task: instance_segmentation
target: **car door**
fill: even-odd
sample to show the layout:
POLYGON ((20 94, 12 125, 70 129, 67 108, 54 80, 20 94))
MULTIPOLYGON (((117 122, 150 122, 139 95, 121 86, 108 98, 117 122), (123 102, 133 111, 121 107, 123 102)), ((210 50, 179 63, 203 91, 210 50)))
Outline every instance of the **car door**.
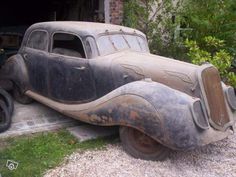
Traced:
POLYGON ((30 88, 31 90, 40 94, 47 97, 48 93, 47 74, 48 70, 47 65, 48 67, 48 60, 47 58, 49 54, 48 53, 48 46, 49 36, 46 30, 36 30, 30 33, 25 49, 24 47, 23 55, 28 71, 30 88))
POLYGON ((48 74, 49 94, 51 98, 61 102, 68 103, 79 103, 88 102, 96 98, 96 92, 94 84, 94 80, 92 74, 89 64, 89 60, 87 59, 81 39, 77 36, 73 34, 69 34, 60 32, 53 34, 51 41, 51 47, 50 58, 48 62, 48 74))

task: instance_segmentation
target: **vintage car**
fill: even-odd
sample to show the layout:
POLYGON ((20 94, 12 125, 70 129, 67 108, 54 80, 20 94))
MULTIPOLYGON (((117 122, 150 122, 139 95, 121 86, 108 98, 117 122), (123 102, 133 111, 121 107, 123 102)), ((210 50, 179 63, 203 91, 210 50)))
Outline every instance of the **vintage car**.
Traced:
POLYGON ((134 157, 151 160, 163 160, 168 154, 169 150, 189 150, 222 139, 233 133, 235 121, 236 100, 233 88, 222 83, 217 69, 209 63, 199 66, 155 55, 150 54, 145 34, 137 30, 125 27, 107 24, 83 22, 44 22, 32 25, 26 32, 20 49, 17 54, 9 58, 0 72, 0 77, 12 82, 14 86, 14 96, 19 102, 27 103, 34 99, 68 116, 91 124, 103 126, 119 126, 120 138, 124 149, 134 157))
POLYGON ((21 43, 21 41, 23 37, 21 34, 15 33, 1 33, 0 31, 0 48, 4 49, 5 50, 5 54, 7 58, 13 55, 17 54, 18 51, 20 47, 21 43))
MULTIPOLYGON (((17 54, 17 52, 19 49, 21 45, 21 42, 23 38, 25 32, 28 27, 26 26, 10 26, 6 27, 0 27, 0 49, 4 49, 5 58, 9 58, 11 56, 17 54)), ((0 66, 4 61, 2 58, 0 61, 0 66)))

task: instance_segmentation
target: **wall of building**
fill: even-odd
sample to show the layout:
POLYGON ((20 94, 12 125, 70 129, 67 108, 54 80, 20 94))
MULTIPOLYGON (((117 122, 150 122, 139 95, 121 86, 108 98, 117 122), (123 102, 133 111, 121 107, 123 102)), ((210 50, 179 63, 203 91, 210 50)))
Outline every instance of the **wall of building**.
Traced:
POLYGON ((110 3, 110 22, 113 24, 121 24, 123 20, 123 0, 111 0, 110 3))
POLYGON ((108 23, 117 24, 121 24, 123 20, 123 12, 124 0, 104 0, 104 4, 105 18, 105 22, 108 23))

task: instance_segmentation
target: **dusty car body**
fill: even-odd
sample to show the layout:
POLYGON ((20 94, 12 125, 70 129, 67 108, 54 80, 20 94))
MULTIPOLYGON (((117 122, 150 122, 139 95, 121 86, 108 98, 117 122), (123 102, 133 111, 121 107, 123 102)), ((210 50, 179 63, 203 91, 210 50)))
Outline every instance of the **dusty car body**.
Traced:
POLYGON ((162 151, 157 155, 154 151, 158 148, 153 148, 154 141, 168 148, 176 150, 184 150, 191 149, 225 138, 234 131, 236 103, 235 94, 233 88, 221 82, 217 69, 209 64, 198 66, 168 58, 150 54, 145 35, 137 30, 120 26, 104 24, 81 22, 45 22, 32 25, 26 32, 20 49, 17 54, 10 58, 1 70, 0 77, 12 81, 20 94, 24 94, 66 115, 82 121, 97 125, 106 126, 118 125, 122 127, 120 131, 122 143, 133 156, 148 159, 160 158, 162 151))

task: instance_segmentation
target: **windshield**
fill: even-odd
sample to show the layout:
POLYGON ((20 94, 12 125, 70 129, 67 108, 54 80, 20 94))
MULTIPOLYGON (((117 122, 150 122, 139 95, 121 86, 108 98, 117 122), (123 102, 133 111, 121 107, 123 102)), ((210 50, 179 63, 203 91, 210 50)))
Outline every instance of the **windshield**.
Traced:
POLYGON ((100 37, 99 37, 97 41, 100 54, 101 55, 105 55, 113 53, 117 51, 126 50, 124 49, 129 49, 140 52, 149 52, 149 51, 146 40, 141 37, 136 35, 122 34, 114 34, 110 35, 104 35, 100 37))

